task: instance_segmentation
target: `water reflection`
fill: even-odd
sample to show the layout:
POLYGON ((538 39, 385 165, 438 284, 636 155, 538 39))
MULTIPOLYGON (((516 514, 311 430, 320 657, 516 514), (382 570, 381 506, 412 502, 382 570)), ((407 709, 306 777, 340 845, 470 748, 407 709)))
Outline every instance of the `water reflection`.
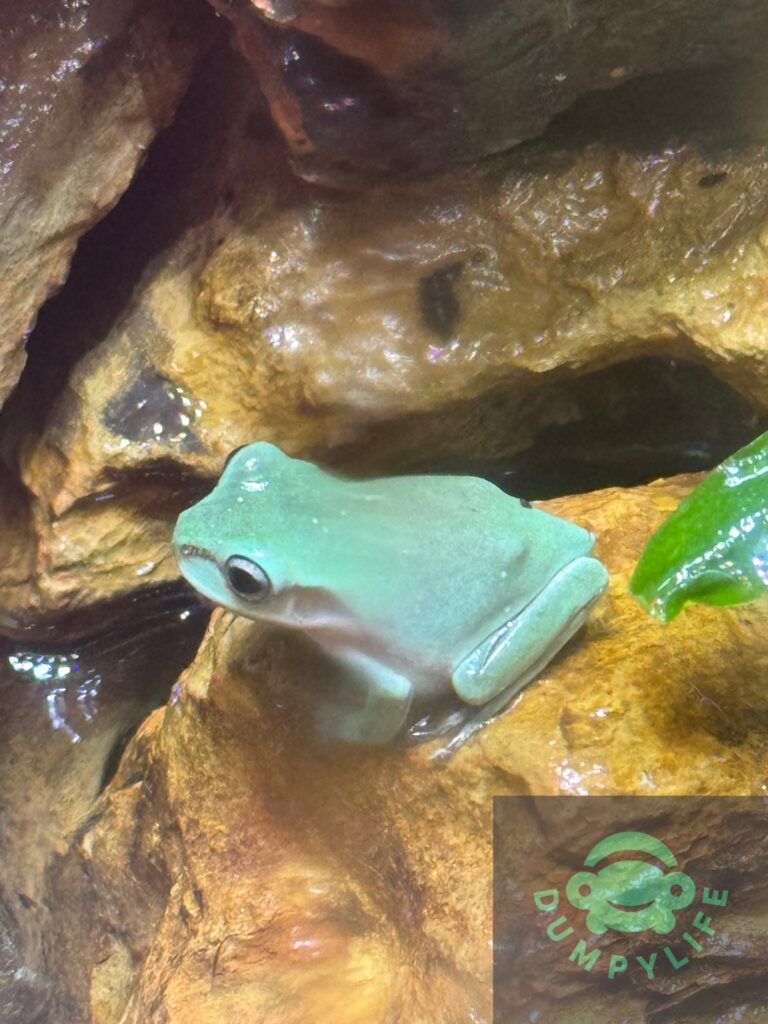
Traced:
POLYGON ((14 638, 0 638, 0 856, 0 1008, 22 1007, 20 1020, 74 1020, 67 1010, 52 1010, 58 999, 55 983, 47 977, 44 943, 48 907, 47 870, 56 851, 66 848, 79 824, 92 812, 94 799, 114 774, 127 741, 149 712, 166 701, 183 668, 193 659, 209 615, 189 589, 166 585, 144 590, 133 597, 25 628, 16 623, 14 638))
POLYGON ((38 686, 43 697, 49 720, 54 729, 61 730, 76 744, 82 740, 82 733, 75 728, 75 723, 80 716, 87 722, 92 722, 97 712, 97 701, 103 680, 100 671, 81 664, 81 655, 75 652, 58 654, 43 654, 32 651, 17 651, 7 656, 7 661, 14 673, 38 686))
POLYGON ((81 633, 87 622, 72 620, 58 624, 63 643, 55 645, 56 624, 47 624, 42 642, 17 644, 0 640, 0 656, 10 672, 0 673, 0 690, 14 689, 12 707, 38 708, 34 731, 42 736, 44 718, 49 727, 64 734, 73 743, 80 743, 102 711, 114 712, 118 704, 129 718, 165 701, 181 669, 193 656, 210 614, 187 588, 158 587, 154 593, 142 595, 140 615, 135 601, 113 603, 91 611, 90 635, 81 633), (68 632, 80 632, 77 642, 66 642, 68 632))

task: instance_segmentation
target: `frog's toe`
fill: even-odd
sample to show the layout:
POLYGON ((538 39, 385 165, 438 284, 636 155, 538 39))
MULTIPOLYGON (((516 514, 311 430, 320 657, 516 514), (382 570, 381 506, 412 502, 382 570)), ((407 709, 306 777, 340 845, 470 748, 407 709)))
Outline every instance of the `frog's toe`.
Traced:
POLYGON ((403 745, 414 745, 430 741, 445 736, 451 736, 457 733, 466 722, 471 711, 467 706, 457 707, 453 706, 446 710, 432 711, 411 724, 405 733, 402 741, 403 745))

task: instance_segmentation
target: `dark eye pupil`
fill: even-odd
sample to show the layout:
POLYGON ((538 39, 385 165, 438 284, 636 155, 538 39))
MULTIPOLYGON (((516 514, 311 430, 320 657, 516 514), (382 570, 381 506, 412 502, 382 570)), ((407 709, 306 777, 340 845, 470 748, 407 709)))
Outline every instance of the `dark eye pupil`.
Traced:
POLYGON ((228 571, 228 575, 230 583, 235 590, 243 594, 254 595, 260 593, 263 588, 261 581, 254 578, 250 573, 243 569, 235 567, 231 567, 228 571))
POLYGON ((241 556, 232 556, 226 563, 226 575, 230 586, 235 593, 244 598, 252 600, 266 596, 270 586, 268 578, 260 566, 241 556))

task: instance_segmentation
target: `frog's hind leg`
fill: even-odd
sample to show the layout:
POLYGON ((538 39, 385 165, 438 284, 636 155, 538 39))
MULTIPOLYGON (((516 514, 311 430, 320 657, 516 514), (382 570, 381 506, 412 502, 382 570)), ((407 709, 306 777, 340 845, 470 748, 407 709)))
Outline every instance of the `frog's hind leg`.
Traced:
POLYGON ((355 689, 364 690, 365 698, 362 708, 340 708, 336 710, 335 721, 328 727, 334 736, 347 742, 365 744, 383 744, 392 740, 404 725, 411 705, 413 690, 411 681, 384 664, 369 656, 356 651, 348 651, 337 658, 345 669, 347 678, 355 689))
POLYGON ((452 740, 433 755, 441 760, 449 757, 544 669, 557 652, 577 631, 586 619, 594 603, 605 588, 608 578, 607 572, 600 562, 590 557, 582 557, 566 565, 522 612, 499 628, 477 647, 454 671, 451 682, 461 700, 481 707, 452 740))

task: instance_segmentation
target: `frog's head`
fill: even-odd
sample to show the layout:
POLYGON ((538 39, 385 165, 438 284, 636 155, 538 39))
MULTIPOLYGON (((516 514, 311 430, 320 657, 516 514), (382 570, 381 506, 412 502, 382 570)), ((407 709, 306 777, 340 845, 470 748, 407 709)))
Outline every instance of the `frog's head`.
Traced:
MULTIPOLYGON (((588 911, 587 926, 594 934, 601 934, 610 929, 622 932, 638 932, 651 929, 660 934, 670 933, 675 925, 674 911, 689 906, 695 895, 695 882, 683 871, 668 871, 645 860, 628 858, 609 863, 597 871, 580 871, 571 876, 566 887, 567 897, 573 906, 588 911)), ((645 833, 623 832, 608 837, 593 847, 585 860, 585 867, 593 867, 600 861, 617 852, 648 853, 668 867, 676 867, 676 858, 663 842, 645 833)))
POLYGON ((212 601, 242 616, 283 621, 291 617, 287 605, 294 580, 289 554, 277 539, 286 534, 281 515, 286 497, 279 498, 295 461, 271 444, 258 442, 236 450, 230 457, 221 478, 211 494, 181 514, 176 523, 172 544, 182 574, 196 590, 212 601))

